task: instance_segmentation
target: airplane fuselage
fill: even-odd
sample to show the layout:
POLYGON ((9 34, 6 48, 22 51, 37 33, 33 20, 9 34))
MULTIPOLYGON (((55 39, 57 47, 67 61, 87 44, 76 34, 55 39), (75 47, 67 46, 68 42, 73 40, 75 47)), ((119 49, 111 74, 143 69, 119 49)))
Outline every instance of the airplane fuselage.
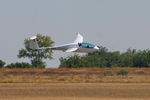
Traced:
POLYGON ((72 48, 79 48, 73 52, 84 52, 82 53, 86 52, 89 53, 94 52, 99 50, 100 49, 96 46, 92 44, 89 45, 90 44, 88 43, 81 43, 84 44, 89 44, 87 45, 83 45, 83 47, 81 44, 77 44, 71 43, 72 44, 68 44, 62 45, 58 47, 53 47, 50 49, 55 50, 60 50, 65 52, 67 49, 72 48), (90 46, 91 46, 91 47, 90 48, 90 46))
POLYGON ((94 52, 99 50, 100 49, 96 46, 92 44, 83 42, 83 37, 78 33, 76 40, 72 43, 58 46, 50 47, 39 47, 36 40, 36 38, 38 37, 34 36, 30 38, 31 40, 29 44, 29 47, 34 50, 43 50, 47 49, 54 50, 58 50, 66 52, 74 52, 89 53, 94 52))

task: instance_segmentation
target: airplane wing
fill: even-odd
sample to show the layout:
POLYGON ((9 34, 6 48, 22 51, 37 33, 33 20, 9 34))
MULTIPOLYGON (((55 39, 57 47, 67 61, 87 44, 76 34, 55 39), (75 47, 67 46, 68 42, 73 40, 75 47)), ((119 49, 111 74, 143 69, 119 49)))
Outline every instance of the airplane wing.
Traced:
POLYGON ((76 43, 82 43, 83 41, 83 37, 79 32, 74 42, 74 43, 78 44, 76 43))
POLYGON ((66 52, 73 52, 77 50, 79 48, 70 48, 65 51, 66 52))

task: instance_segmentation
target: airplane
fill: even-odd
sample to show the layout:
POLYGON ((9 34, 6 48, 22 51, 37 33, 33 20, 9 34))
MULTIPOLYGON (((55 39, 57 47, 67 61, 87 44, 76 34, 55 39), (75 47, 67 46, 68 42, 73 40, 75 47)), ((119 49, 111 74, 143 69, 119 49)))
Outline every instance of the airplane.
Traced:
POLYGON ((73 52, 86 53, 90 53, 95 52, 99 50, 98 46, 95 45, 90 43, 83 42, 83 36, 79 33, 78 33, 76 38, 74 42, 72 43, 62 45, 58 46, 50 47, 39 47, 37 42, 36 39, 37 37, 35 36, 31 37, 30 40, 29 45, 30 49, 37 50, 48 50, 46 49, 53 50, 59 50, 65 52, 73 52))

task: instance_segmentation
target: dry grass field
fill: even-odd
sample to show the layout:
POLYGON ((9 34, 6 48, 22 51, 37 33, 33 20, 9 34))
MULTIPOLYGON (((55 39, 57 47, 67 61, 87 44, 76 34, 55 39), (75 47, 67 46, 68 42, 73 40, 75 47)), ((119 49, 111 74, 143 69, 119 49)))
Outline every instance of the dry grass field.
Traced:
POLYGON ((150 68, 87 68, 69 69, 55 69, 48 68, 50 69, 0 69, 0 83, 119 83, 150 83, 150 68), (117 74, 115 73, 123 69, 130 71, 128 72, 130 73, 126 76, 115 75, 117 74))
POLYGON ((146 83, 102 83, 0 83, 0 100, 150 100, 150 84, 146 83))
POLYGON ((150 68, 83 68, 81 69, 0 69, 0 100, 150 100, 150 68), (126 76, 120 76, 116 74, 119 71, 123 69, 128 70, 129 72, 130 73, 126 76))

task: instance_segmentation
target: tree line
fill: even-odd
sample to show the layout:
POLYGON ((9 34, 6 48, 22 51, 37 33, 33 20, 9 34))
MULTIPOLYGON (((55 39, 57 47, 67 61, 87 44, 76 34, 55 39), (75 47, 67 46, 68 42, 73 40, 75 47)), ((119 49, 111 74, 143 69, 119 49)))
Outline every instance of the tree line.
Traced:
POLYGON ((99 51, 93 53, 89 53, 84 56, 75 55, 66 57, 65 58, 63 57, 60 58, 60 68, 73 68, 90 67, 150 67, 150 51, 149 49, 145 50, 128 49, 127 51, 122 53, 120 51, 116 51, 110 52, 106 47, 102 47, 102 45, 99 50, 99 51))

